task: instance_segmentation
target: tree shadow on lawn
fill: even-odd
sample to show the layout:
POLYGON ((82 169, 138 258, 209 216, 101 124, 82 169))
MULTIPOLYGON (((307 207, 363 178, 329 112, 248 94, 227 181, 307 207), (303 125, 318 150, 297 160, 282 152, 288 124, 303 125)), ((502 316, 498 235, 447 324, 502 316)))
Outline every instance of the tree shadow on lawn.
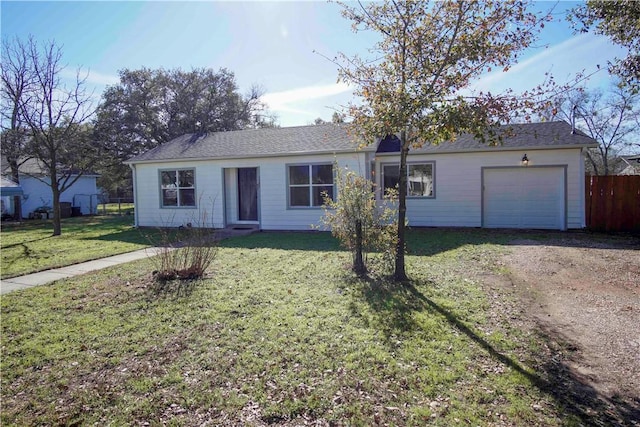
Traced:
MULTIPOLYGON (((6 245, 2 247, 3 250, 21 246, 23 247, 23 251, 27 252, 31 250, 27 246, 28 243, 32 243, 41 241, 49 239, 53 237, 54 236, 45 236, 45 237, 34 239, 29 240, 12 244, 6 245)), ((29 255, 24 255, 27 256, 29 255)))
MULTIPOLYGON (((423 294, 418 288, 431 286, 429 282, 410 282, 403 284, 397 284, 384 279, 370 279, 358 280, 353 277, 349 284, 359 291, 364 299, 373 310, 387 340, 391 343, 393 337, 420 328, 414 319, 413 312, 426 312, 430 315, 437 315, 443 318, 453 327, 464 334, 499 363, 510 368, 523 376, 534 386, 554 399, 564 413, 577 417, 583 425, 635 425, 634 420, 640 420, 640 402, 631 402, 621 399, 610 399, 603 395, 590 385, 587 380, 576 375, 566 363, 560 360, 547 360, 537 372, 527 369, 516 359, 500 352, 479 333, 467 325, 456 315, 423 294)), ((546 342, 553 342, 554 338, 550 332, 537 329, 536 334, 546 342)), ((543 360, 542 356, 536 355, 538 360, 543 360)))

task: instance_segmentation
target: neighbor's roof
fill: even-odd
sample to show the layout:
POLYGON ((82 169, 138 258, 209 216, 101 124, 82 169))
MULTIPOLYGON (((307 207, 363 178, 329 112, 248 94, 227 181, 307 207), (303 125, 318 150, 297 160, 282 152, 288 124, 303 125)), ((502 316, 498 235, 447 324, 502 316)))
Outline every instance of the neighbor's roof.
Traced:
POLYGON ((174 139, 151 150, 130 159, 125 163, 177 160, 265 157, 283 155, 352 152, 358 148, 358 144, 347 132, 349 125, 323 124, 293 127, 255 129, 210 133, 201 135, 195 134, 187 134, 174 139))
MULTIPOLYGON (((482 143, 469 134, 460 134, 455 141, 442 143, 438 145, 426 144, 419 148, 411 149, 412 153, 463 152, 471 152, 501 150, 520 149, 566 148, 575 147, 594 147, 598 145, 596 141, 576 128, 573 132, 571 125, 563 121, 549 122, 504 125, 500 127, 497 132, 503 135, 502 143, 497 143, 493 145, 489 143, 482 143)), ((401 151, 399 141, 394 135, 382 140, 378 147, 377 153, 393 153, 401 151)))
MULTIPOLYGON (((19 173, 29 176, 47 176, 47 169, 42 162, 35 158, 29 158, 21 161, 19 168, 19 173)), ((3 155, 0 160, 0 168, 2 174, 10 174, 11 172, 8 162, 3 155)), ((99 174, 93 171, 88 171, 83 173, 83 176, 88 177, 100 176, 99 174)), ((62 173, 71 172, 72 175, 77 173, 77 170, 69 170, 61 166, 59 171, 62 173)))
POLYGON ((23 194, 23 191, 19 184, 1 175, 0 180, 0 193, 3 197, 6 196, 20 195, 23 194))
POLYGON ((628 162, 635 162, 639 164, 640 164, 640 154, 635 154, 633 155, 626 155, 620 156, 622 159, 628 162))

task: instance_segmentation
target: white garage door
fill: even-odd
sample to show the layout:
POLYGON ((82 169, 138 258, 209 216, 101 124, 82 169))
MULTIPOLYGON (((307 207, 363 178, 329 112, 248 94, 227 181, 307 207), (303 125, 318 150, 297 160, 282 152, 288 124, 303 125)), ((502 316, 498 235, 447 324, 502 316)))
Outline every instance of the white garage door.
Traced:
POLYGON ((495 228, 565 229, 565 175, 564 168, 558 167, 551 167, 533 168, 522 167, 518 168, 488 168, 483 171, 483 227, 495 228))

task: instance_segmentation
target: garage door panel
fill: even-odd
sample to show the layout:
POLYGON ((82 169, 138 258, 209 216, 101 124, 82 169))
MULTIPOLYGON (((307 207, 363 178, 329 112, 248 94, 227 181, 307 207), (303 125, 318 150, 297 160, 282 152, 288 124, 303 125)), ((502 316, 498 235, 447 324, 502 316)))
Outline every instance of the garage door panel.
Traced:
POLYGON ((551 168, 507 168, 485 169, 483 173, 483 226, 491 228, 525 228, 564 229, 565 176, 563 167, 551 168))

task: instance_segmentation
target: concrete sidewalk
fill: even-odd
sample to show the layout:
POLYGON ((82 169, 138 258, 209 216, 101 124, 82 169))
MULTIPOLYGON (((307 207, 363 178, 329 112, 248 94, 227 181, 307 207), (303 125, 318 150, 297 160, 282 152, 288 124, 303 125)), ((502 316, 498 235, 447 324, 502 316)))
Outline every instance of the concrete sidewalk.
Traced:
MULTIPOLYGON (((0 280, 0 294, 5 294, 10 292, 50 283, 60 279, 81 275, 86 273, 129 262, 157 255, 164 248, 151 247, 131 252, 117 255, 104 258, 40 272, 12 278, 0 280)), ((230 226, 230 227, 216 231, 216 239, 221 240, 227 238, 251 234, 259 230, 253 226, 230 226)))
POLYGON ((61 279, 81 275, 93 271, 157 255, 161 248, 152 247, 131 252, 76 264, 68 266, 39 272, 7 279, 0 280, 0 294, 4 294, 14 291, 42 285, 61 279))

